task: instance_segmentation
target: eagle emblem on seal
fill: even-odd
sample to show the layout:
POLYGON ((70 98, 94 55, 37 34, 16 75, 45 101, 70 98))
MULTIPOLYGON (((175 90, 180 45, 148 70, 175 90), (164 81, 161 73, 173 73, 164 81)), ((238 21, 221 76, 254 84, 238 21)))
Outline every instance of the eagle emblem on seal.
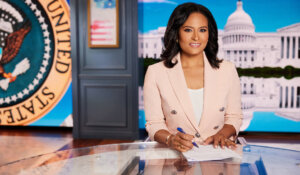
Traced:
POLYGON ((0 11, 2 12, 0 18, 0 75, 3 79, 0 80, 0 88, 5 91, 9 88, 9 84, 15 81, 18 75, 25 73, 30 67, 30 62, 28 58, 25 58, 15 65, 14 71, 10 72, 6 72, 3 66, 13 60, 18 53, 23 42, 24 37, 28 34, 31 29, 30 21, 23 22, 24 20, 21 14, 9 4, 4 1, 0 1, 0 11))

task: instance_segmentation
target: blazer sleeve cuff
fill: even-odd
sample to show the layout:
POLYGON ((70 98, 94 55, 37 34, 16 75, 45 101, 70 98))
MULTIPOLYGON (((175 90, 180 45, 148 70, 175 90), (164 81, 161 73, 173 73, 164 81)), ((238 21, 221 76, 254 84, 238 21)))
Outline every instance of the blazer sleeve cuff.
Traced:
POLYGON ((156 132, 163 129, 163 130, 167 130, 168 132, 168 129, 165 123, 146 123, 146 126, 145 126, 148 133, 151 141, 154 141, 154 136, 156 132))
POLYGON ((237 117, 231 117, 233 118, 227 117, 229 118, 225 119, 225 124, 227 124, 231 125, 235 128, 236 132, 236 136, 238 136, 242 122, 242 114, 240 118, 240 119, 235 118, 237 117))

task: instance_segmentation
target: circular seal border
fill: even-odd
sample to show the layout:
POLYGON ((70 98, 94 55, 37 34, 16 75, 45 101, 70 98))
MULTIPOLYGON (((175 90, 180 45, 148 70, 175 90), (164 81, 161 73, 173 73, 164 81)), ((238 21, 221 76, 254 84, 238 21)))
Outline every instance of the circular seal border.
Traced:
POLYGON ((49 65, 50 53, 51 49, 50 44, 51 41, 49 37, 50 33, 49 34, 48 26, 45 22, 45 20, 43 16, 42 15, 41 11, 37 9, 37 5, 33 2, 30 0, 26 0, 25 2, 30 8, 37 18, 43 31, 44 41, 44 45, 45 45, 44 49, 44 53, 42 65, 40 68, 39 72, 34 79, 33 82, 28 85, 28 87, 23 89, 22 92, 20 92, 16 95, 4 98, 0 98, 0 105, 7 103, 9 106, 10 102, 15 102, 19 99, 22 99, 24 95, 28 95, 30 91, 34 90, 34 89, 38 84, 39 86, 39 81, 43 78, 46 71, 46 67, 49 65))

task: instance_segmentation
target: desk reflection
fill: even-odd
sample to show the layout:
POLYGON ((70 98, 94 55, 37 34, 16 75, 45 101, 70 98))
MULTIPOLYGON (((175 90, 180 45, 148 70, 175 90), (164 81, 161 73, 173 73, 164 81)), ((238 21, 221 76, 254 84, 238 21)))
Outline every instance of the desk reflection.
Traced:
POLYGON ((174 150, 169 149, 164 145, 153 142, 140 142, 136 143, 132 143, 105 145, 67 150, 31 157, 0 166, 0 174, 11 175, 20 174, 27 175, 53 175, 57 174, 62 175, 68 174, 69 175, 121 175, 125 174, 134 175, 138 174, 153 175, 174 175, 178 174, 195 175, 234 175, 243 174, 252 175, 264 174, 281 175, 286 174, 288 175, 299 174, 300 170, 300 152, 296 151, 267 147, 249 145, 241 147, 242 159, 228 159, 216 161, 194 162, 188 162, 184 159, 182 154, 174 150))
POLYGON ((145 165, 144 172, 142 172, 146 175, 173 175, 178 174, 178 175, 182 174, 187 175, 239 175, 240 173, 240 164, 233 164, 232 162, 228 163, 227 163, 223 161, 195 162, 187 162, 186 159, 180 158, 181 159, 163 160, 149 160, 145 161, 145 165))

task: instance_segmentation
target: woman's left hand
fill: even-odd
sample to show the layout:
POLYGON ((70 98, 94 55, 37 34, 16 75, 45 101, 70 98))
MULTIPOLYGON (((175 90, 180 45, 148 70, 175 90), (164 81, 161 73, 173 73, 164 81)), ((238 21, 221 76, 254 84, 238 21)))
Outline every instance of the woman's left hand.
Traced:
POLYGON ((222 147, 220 148, 224 148, 224 146, 225 146, 229 148, 234 147, 235 149, 236 145, 233 141, 232 141, 224 136, 223 134, 218 133, 209 137, 205 140, 204 145, 213 144, 214 147, 217 148, 219 144, 222 147))
POLYGON ((235 135, 235 130, 233 126, 225 124, 223 128, 217 133, 216 134, 209 137, 204 141, 204 145, 213 144, 213 145, 216 149, 219 146, 221 146, 221 148, 224 148, 225 146, 229 148, 236 147, 236 144, 232 141, 229 138, 234 135, 235 135))

